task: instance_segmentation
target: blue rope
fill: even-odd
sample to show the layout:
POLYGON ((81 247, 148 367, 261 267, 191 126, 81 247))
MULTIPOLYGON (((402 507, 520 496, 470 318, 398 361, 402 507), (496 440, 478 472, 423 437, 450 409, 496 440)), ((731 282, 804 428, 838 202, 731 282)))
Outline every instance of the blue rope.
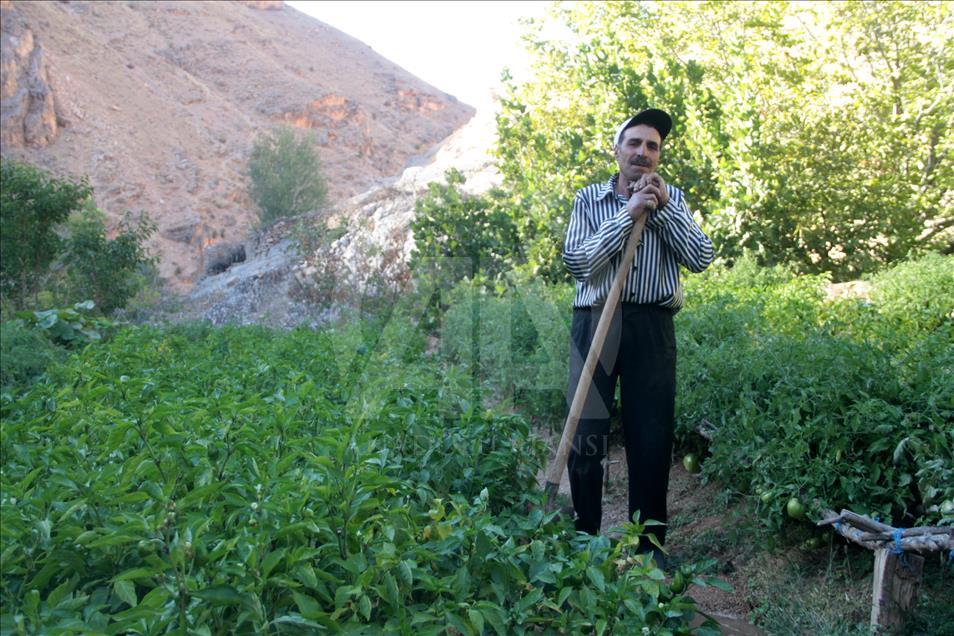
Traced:
POLYGON ((894 547, 892 551, 895 555, 903 555, 903 550, 900 542, 904 528, 897 528, 892 534, 894 541, 894 547))
POLYGON ((890 552, 900 557, 899 560, 904 568, 910 569, 906 555, 902 548, 901 543, 902 534, 905 528, 898 528, 891 533, 894 540, 894 545, 890 552))

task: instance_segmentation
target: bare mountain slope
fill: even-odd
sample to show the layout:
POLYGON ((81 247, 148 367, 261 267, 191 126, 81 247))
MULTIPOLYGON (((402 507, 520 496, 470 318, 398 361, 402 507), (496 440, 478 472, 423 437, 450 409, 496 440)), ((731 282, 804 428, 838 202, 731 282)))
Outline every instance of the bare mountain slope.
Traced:
POLYGON ((2 155, 24 159, 61 175, 89 175, 99 205, 115 220, 126 210, 146 210, 160 226, 155 246, 161 254, 161 274, 180 287, 189 287, 205 272, 209 250, 222 243, 241 242, 255 222, 255 213, 246 193, 245 164, 256 135, 280 123, 313 129, 319 141, 332 205, 368 189, 383 177, 395 175, 472 117, 474 110, 418 79, 355 39, 277 2, 35 2, 2 2, 2 155))

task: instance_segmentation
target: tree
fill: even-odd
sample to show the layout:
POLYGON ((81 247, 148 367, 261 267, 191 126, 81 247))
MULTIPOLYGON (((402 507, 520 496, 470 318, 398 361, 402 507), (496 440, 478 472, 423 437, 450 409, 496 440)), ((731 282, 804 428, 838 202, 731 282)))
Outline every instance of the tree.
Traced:
POLYGON ((802 272, 831 272, 836 280, 885 267, 920 251, 954 248, 950 153, 954 136, 948 123, 954 118, 954 55, 947 41, 954 24, 952 5, 944 2, 812 3, 606 2, 554 7, 545 21, 531 24, 527 39, 534 61, 534 78, 522 84, 509 81, 498 122, 500 164, 530 269, 551 280, 564 278, 558 255, 574 191, 586 183, 607 178, 614 171, 609 136, 624 116, 651 105, 671 111, 677 124, 666 142, 662 176, 682 188, 724 257, 732 258, 751 250, 764 264, 791 263, 802 272), (554 38, 554 23, 567 37, 554 38))
POLYGON ((107 239, 106 218, 102 212, 90 204, 68 221, 64 255, 68 300, 72 302, 89 299, 94 301, 97 308, 106 315, 125 306, 142 286, 144 276, 155 264, 155 259, 147 254, 146 243, 157 227, 149 218, 142 214, 135 218, 128 213, 119 224, 117 235, 112 239, 107 239))
POLYGON ((146 253, 146 243, 156 227, 144 214, 135 219, 128 213, 119 225, 115 239, 107 238, 106 216, 96 208, 92 198, 92 189, 85 178, 74 181, 58 178, 27 164, 4 160, 2 164, 2 268, 0 280, 4 301, 16 309, 26 309, 28 295, 32 295, 36 306, 41 291, 49 296, 49 301, 67 304, 92 300, 100 312, 107 313, 124 306, 143 284, 143 275, 156 261, 146 253))
POLYGON ((72 211, 78 210, 93 193, 85 178, 75 181, 57 179, 43 171, 24 163, 4 159, 0 162, 2 173, 2 186, 0 190, 0 293, 18 307, 24 307, 27 295, 36 296, 51 265, 62 252, 63 242, 55 228, 67 219, 72 211))
POLYGON ((456 169, 450 169, 445 174, 446 185, 434 182, 429 184, 427 194, 416 201, 415 217, 411 224, 415 245, 410 262, 410 267, 418 277, 432 274, 441 276, 440 287, 450 287, 462 278, 473 277, 477 272, 491 280, 512 266, 518 247, 516 229, 503 204, 505 200, 502 191, 494 189, 484 195, 469 195, 458 189, 465 181, 464 175, 456 169))
POLYGON ((256 139, 249 159, 250 195, 260 209, 260 220, 264 223, 269 223, 281 218, 298 215, 315 209, 325 201, 327 186, 321 172, 318 153, 314 139, 310 134, 297 137, 292 129, 284 127, 256 139))

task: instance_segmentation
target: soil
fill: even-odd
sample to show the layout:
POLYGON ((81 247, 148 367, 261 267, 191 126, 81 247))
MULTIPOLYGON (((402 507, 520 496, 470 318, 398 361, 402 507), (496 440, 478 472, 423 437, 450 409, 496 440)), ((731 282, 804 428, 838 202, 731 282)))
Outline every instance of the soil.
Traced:
MULTIPOLYGON (((715 576, 732 586, 732 591, 725 591, 712 587, 695 587, 691 594, 701 612, 717 621, 725 634, 740 634, 759 635, 765 633, 747 621, 748 613, 754 609, 745 594, 748 568, 754 567, 751 549, 734 541, 720 540, 721 536, 735 524, 732 510, 718 504, 719 488, 712 484, 703 484, 699 476, 688 473, 675 458, 670 473, 668 505, 670 519, 666 548, 671 564, 677 566, 682 562, 710 559, 715 561, 715 576)), ((607 461, 609 474, 603 502, 602 532, 610 532, 627 521, 628 509, 627 499, 628 481, 624 448, 619 444, 610 445, 607 461)), ((559 442, 558 435, 537 431, 548 442, 552 454, 559 442)), ((560 495, 570 496, 568 476, 564 470, 560 491, 560 495)), ((546 477, 541 474, 539 479, 542 484, 546 477)))

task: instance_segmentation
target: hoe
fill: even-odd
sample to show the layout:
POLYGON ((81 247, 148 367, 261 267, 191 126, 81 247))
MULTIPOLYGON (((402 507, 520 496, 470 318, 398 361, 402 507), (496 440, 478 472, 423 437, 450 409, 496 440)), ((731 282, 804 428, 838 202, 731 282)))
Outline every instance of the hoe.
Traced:
POLYGON ((567 464, 569 451, 592 383, 592 378, 606 339, 613 315, 619 308, 619 300, 624 282, 631 268, 629 264, 633 262, 646 221, 646 215, 642 215, 635 223, 632 229, 620 264, 605 302, 577 385, 565 424, 558 450, 548 468, 545 489, 547 496, 546 511, 554 510, 560 483, 567 464))

